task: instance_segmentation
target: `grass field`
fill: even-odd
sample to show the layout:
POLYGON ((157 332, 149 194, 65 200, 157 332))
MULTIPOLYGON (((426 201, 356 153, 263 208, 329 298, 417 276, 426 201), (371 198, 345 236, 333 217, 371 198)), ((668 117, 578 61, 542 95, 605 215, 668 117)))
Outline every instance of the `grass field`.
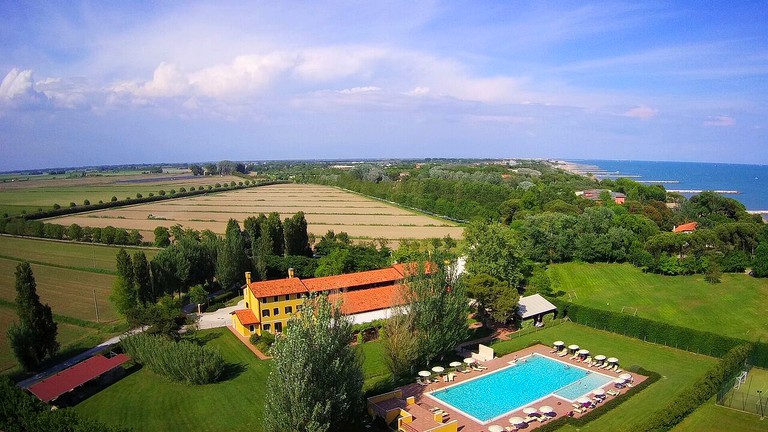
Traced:
MULTIPOLYGON (((229 379, 213 385, 195 386, 172 383, 145 369, 139 370, 76 406, 75 409, 84 415, 100 419, 106 423, 130 427, 137 431, 174 430, 262 431, 264 396, 264 387, 270 367, 270 361, 260 361, 226 328, 200 331, 202 336, 208 340, 207 344, 219 350, 228 362, 237 366, 240 370, 229 379)), ((382 376, 382 370, 381 348, 379 343, 367 343, 361 346, 365 357, 364 368, 366 380, 382 376)))
POLYGON ((761 420, 759 416, 752 414, 742 412, 716 405, 714 398, 699 408, 671 431, 676 432, 692 432, 727 431, 750 432, 763 432, 768 430, 768 418, 761 420))
POLYGON ((730 389, 723 399, 722 405, 734 409, 753 413, 768 414, 768 369, 752 368, 748 373, 744 382, 740 384, 738 389, 734 387, 735 382, 729 382, 730 389))
POLYGON ((450 236, 459 240, 463 235, 463 228, 451 222, 420 214, 361 196, 326 186, 310 185, 283 184, 218 193, 155 203, 150 203, 78 214, 49 219, 48 221, 64 225, 76 223, 82 226, 100 227, 111 226, 140 230, 145 240, 153 240, 153 229, 160 225, 168 227, 177 224, 199 230, 209 229, 218 234, 223 234, 228 220, 232 217, 242 223, 245 218, 263 213, 278 212, 283 219, 300 211, 304 211, 308 224, 308 231, 320 237, 330 230, 347 232, 353 239, 368 239, 385 238, 394 243, 401 239, 408 238, 418 239, 450 236))
MULTIPOLYGON (((638 316, 681 326, 752 340, 768 339, 768 279, 753 278, 742 274, 724 274, 720 284, 708 284, 702 275, 684 276, 667 276, 644 273, 630 264, 597 264, 568 263, 551 265, 549 269, 554 288, 569 292, 574 303, 617 312, 634 313, 636 307, 638 316)), ((566 294, 563 299, 570 299, 566 294)))
MULTIPOLYGON (((200 333, 210 335, 209 345, 218 348, 227 360, 244 368, 241 372, 231 379, 218 384, 197 387, 170 383, 143 369, 130 375, 114 385, 78 405, 75 409, 87 416, 91 416, 111 424, 118 424, 141 430, 197 429, 206 430, 260 431, 264 385, 270 363, 257 360, 227 329, 216 329, 200 333)), ((578 343, 590 349, 618 356, 624 365, 638 364, 662 374, 664 378, 619 407, 581 429, 599 431, 609 430, 618 431, 630 430, 649 413, 659 408, 675 394, 698 378, 714 363, 715 359, 665 347, 644 343, 637 340, 588 328, 571 323, 565 323, 516 339, 495 344, 494 348, 502 354, 526 347, 532 340, 541 340, 547 343, 557 339, 578 343)), ((362 345, 366 383, 386 379, 388 375, 383 360, 381 345, 377 343, 367 343, 362 345)))
POLYGON ((239 182, 244 180, 235 176, 219 177, 201 177, 187 178, 187 174, 144 174, 136 173, 132 175, 123 175, 77 178, 71 179, 46 176, 23 181, 0 183, 0 213, 19 214, 25 209, 28 213, 35 212, 40 208, 48 210, 56 203, 66 208, 71 201, 81 206, 86 198, 92 203, 100 201, 109 202, 114 195, 120 200, 130 197, 135 198, 138 192, 147 197, 149 193, 157 194, 160 189, 168 191, 173 188, 209 185, 234 181, 239 182))
MULTIPOLYGON (((111 246, 92 244, 81 244, 69 242, 59 242, 41 239, 11 237, 7 236, 0 236, 0 257, 46 264, 69 268, 108 273, 114 273, 116 269, 115 257, 120 248, 111 246)), ((149 259, 153 258, 159 251, 155 249, 142 249, 149 259)), ((132 253, 132 249, 128 249, 128 253, 132 253)))

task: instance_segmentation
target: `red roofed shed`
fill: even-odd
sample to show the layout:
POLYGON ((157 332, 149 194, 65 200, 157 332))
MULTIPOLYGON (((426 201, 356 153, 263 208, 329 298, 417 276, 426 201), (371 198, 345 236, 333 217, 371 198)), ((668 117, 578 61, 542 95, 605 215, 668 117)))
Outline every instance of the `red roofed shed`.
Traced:
POLYGON ((120 354, 111 358, 98 355, 90 358, 58 373, 29 387, 29 391, 43 401, 48 402, 55 400, 61 396, 94 379, 98 378, 104 374, 113 370, 131 359, 126 354, 120 354))

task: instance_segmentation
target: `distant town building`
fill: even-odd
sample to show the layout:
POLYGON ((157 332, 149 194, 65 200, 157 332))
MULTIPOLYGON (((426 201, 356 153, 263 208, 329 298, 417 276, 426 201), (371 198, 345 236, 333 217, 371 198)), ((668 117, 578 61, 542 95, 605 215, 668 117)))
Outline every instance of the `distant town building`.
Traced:
POLYGON ((692 222, 684 224, 674 227, 673 230, 674 233, 684 233, 688 234, 692 233, 697 229, 698 223, 696 222, 692 222))
POLYGON ((576 195, 594 201, 599 201, 601 198, 601 194, 605 192, 609 193, 611 197, 616 204, 624 204, 626 199, 626 195, 622 193, 616 192, 611 191, 606 189, 590 189, 582 191, 576 191, 576 195))

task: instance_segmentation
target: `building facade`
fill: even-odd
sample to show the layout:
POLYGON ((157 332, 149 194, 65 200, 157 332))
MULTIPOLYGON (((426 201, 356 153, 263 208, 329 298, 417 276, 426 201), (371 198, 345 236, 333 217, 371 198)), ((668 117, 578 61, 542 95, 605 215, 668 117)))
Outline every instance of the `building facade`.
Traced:
POLYGON ((392 307, 403 304, 402 296, 403 282, 407 274, 413 274, 413 267, 396 264, 388 268, 348 274, 306 279, 302 279, 294 276, 291 269, 287 279, 252 282, 250 273, 246 273, 246 284, 242 290, 246 308, 232 312, 232 324, 236 331, 244 337, 248 337, 253 334, 261 335, 265 331, 273 334, 282 332, 291 316, 300 311, 303 302, 311 293, 327 293, 330 301, 334 303, 340 302, 342 312, 353 317, 353 321, 357 323, 388 317, 392 307))

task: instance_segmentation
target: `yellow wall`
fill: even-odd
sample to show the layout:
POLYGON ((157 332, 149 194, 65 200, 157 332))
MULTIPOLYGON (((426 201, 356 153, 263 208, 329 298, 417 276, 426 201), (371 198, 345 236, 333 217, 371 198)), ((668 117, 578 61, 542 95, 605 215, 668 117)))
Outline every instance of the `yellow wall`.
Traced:
POLYGON ((249 337, 250 336, 250 332, 248 328, 240 323, 239 319, 238 319, 236 314, 232 314, 232 318, 233 326, 238 333, 245 337, 249 337))
MULTIPOLYGON (((249 288, 243 289, 243 297, 248 306, 259 319, 261 325, 257 325, 255 333, 261 335, 264 324, 269 324, 269 333, 275 333, 275 323, 281 323, 284 332, 289 318, 296 313, 300 305, 303 304, 304 299, 301 294, 290 294, 288 301, 285 294, 278 296, 278 301, 274 301, 274 296, 258 298, 255 297, 249 288), (264 316, 263 312, 264 308, 269 310, 269 316, 264 316), (286 307, 292 307, 292 313, 286 313, 286 307), (278 308, 279 313, 275 316, 274 312, 274 308, 278 308)), ((242 327, 241 335, 249 336, 250 332, 247 326, 240 326, 240 329, 236 323, 235 327, 239 332, 242 327)), ((233 322, 237 321, 236 317, 233 322)))

